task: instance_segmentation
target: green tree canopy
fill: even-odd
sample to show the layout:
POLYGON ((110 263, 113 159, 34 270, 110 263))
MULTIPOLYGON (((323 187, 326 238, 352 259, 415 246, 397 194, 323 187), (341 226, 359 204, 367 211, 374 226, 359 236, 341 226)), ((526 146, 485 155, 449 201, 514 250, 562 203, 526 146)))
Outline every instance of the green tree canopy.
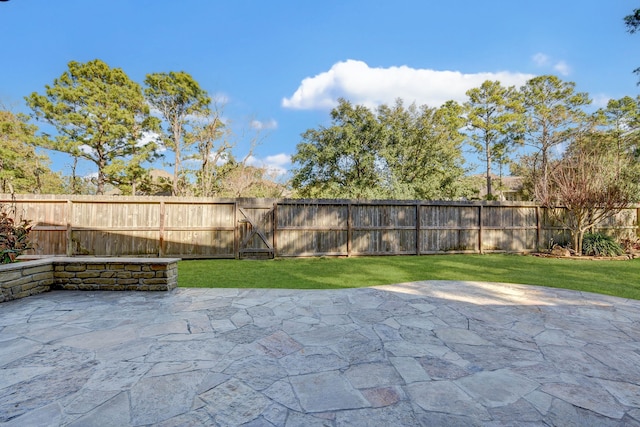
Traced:
POLYGON ((35 149, 35 138, 36 126, 28 123, 28 119, 25 115, 15 114, 6 110, 0 110, 0 192, 5 193, 13 192, 20 193, 61 193, 63 185, 60 175, 52 173, 48 166, 48 158, 37 153, 35 149))
POLYGON ((386 167, 384 170, 387 174, 385 184, 388 189, 387 197, 399 199, 452 199, 466 195, 463 162, 461 147, 463 136, 459 130, 463 125, 462 107, 454 101, 449 101, 439 108, 432 108, 425 105, 417 107, 413 104, 406 108, 399 99, 393 107, 383 105, 379 107, 377 117, 384 130, 382 144, 381 156, 386 167))
POLYGON ((194 188, 194 193, 199 196, 210 197, 217 195, 221 189, 221 182, 225 177, 225 172, 229 170, 228 164, 231 157, 231 153, 232 145, 227 138, 229 131, 226 126, 217 113, 205 121, 194 126, 192 130, 185 135, 185 140, 187 145, 195 145, 197 152, 188 157, 199 164, 199 169, 195 171, 195 176, 196 180, 194 188))
POLYGON ((151 117, 140 86, 134 82, 119 68, 111 68, 101 60, 97 59, 84 63, 72 61, 68 64, 68 70, 54 80, 53 85, 46 85, 44 94, 33 93, 26 98, 36 117, 49 123, 55 127, 58 134, 53 137, 44 134, 39 143, 47 148, 68 153, 77 158, 83 158, 95 164, 98 168, 97 193, 103 195, 105 183, 110 182, 120 183, 124 159, 139 163, 152 158, 155 151, 155 144, 151 142, 141 146, 140 141, 144 135, 157 130, 157 120, 151 117))
POLYGON ((297 151, 292 160, 300 165, 293 173, 292 184, 301 197, 328 198, 355 198, 368 199, 385 197, 382 188, 382 177, 380 171, 380 152, 382 136, 382 129, 374 114, 366 106, 354 105, 341 98, 338 106, 331 111, 331 126, 308 130, 302 135, 303 141, 297 145, 297 151))
POLYGON ((202 89, 192 76, 185 72, 156 73, 148 74, 145 80, 146 87, 144 93, 147 100, 152 107, 158 111, 168 126, 164 140, 165 145, 175 154, 174 167, 173 194, 177 196, 180 192, 179 180, 182 174, 181 163, 184 152, 194 143, 194 139, 185 138, 186 129, 191 119, 197 116, 206 116, 210 111, 209 107, 211 100, 206 91, 202 89))
POLYGON ((525 144, 534 147, 536 151, 533 174, 536 180, 540 180, 544 184, 548 181, 549 173, 549 162, 552 158, 554 148, 569 143, 583 131, 588 118, 582 108, 591 102, 587 93, 575 92, 575 82, 565 82, 553 75, 544 75, 529 80, 521 89, 524 108, 525 144))
POLYGON ((640 96, 635 99, 627 96, 617 100, 613 99, 609 101, 606 108, 597 111, 604 119, 604 123, 608 132, 614 143, 614 148, 618 159, 627 154, 631 154, 637 159, 640 155, 640 96))
POLYGON ((463 161, 460 148, 462 136, 458 130, 462 125, 460 106, 453 101, 438 109, 411 105, 406 109, 400 100, 392 107, 381 105, 376 113, 361 105, 353 105, 342 98, 331 113, 331 126, 308 130, 302 135, 303 141, 298 144, 293 160, 299 166, 293 171, 292 185, 299 196, 319 198, 402 199, 432 199, 455 198, 465 195, 461 179, 464 174, 463 161))
POLYGON ((626 26, 629 33, 633 34, 640 29, 640 9, 634 9, 632 13, 624 17, 624 21, 626 26))
POLYGON ((467 127, 469 131, 467 140, 476 152, 484 157, 487 192, 488 199, 493 198, 492 185, 492 164, 502 158, 512 146, 521 143, 522 123, 522 105, 518 91, 513 87, 503 87, 499 81, 484 81, 480 87, 471 89, 465 93, 469 99, 465 104, 465 115, 467 119, 467 127))

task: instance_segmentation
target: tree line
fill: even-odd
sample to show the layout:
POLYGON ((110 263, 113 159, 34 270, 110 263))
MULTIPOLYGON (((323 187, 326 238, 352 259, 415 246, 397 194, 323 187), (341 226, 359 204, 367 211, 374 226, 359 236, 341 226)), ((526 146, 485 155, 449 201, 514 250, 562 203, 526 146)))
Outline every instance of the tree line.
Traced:
POLYGON ((551 179, 560 162, 580 147, 590 155, 615 154, 597 160, 615 172, 618 177, 634 177, 639 153, 640 117, 640 98, 627 97, 609 101, 607 106, 589 114, 587 107, 592 103, 587 93, 576 91, 574 82, 566 82, 553 75, 545 75, 528 80, 521 88, 505 87, 498 81, 487 81, 467 92, 467 101, 461 104, 451 100, 438 108, 412 105, 406 106, 400 98, 393 106, 382 105, 375 109, 353 104, 343 98, 331 112, 331 124, 306 131, 292 160, 299 166, 293 171, 292 186, 299 195, 306 197, 422 199, 453 199, 474 197, 478 185, 468 179, 469 168, 465 166, 465 150, 473 150, 481 158, 487 199, 495 199, 494 182, 497 170, 501 176, 506 169, 525 177, 521 197, 526 200, 541 200, 552 184, 551 179))
POLYGON ((32 118, 55 129, 55 133, 40 132, 25 114, 15 114, 5 108, 0 109, 0 192, 103 194, 109 188, 116 188, 123 194, 158 194, 236 197, 240 196, 275 197, 280 195, 283 187, 269 178, 269 170, 247 164, 258 137, 254 137, 250 152, 238 160, 233 153, 234 144, 229 123, 222 119, 223 106, 214 101, 192 76, 185 72, 152 73, 145 76, 144 87, 130 79, 122 69, 110 67, 100 59, 83 63, 71 61, 67 70, 41 93, 35 92, 24 98, 32 111, 32 118), (50 171, 48 157, 37 153, 37 146, 65 153, 72 157, 71 175, 66 177, 50 171), (173 153, 173 175, 154 177, 148 166, 160 158, 164 149, 173 153), (79 159, 91 162, 98 171, 90 181, 76 173, 79 159))
MULTIPOLYGON (((548 74, 530 79, 521 88, 503 86, 499 81, 487 81, 468 91, 466 103, 449 101, 439 107, 407 105, 400 98, 392 105, 383 104, 374 109, 341 99, 330 114, 331 125, 306 130, 297 146, 289 185, 291 197, 395 199, 456 199, 477 197, 478 186, 465 163, 464 150, 476 152, 481 160, 487 200, 497 197, 495 175, 502 176, 507 170, 525 178, 520 198, 549 203, 556 192, 558 172, 569 162, 586 156, 607 170, 614 171, 613 181, 634 184, 637 175, 638 139, 640 124, 640 97, 611 100, 606 107, 587 113, 591 101, 587 93, 575 91, 575 84, 548 74)), ((55 135, 39 131, 27 116, 0 110, 0 191, 33 192, 104 193, 106 187, 119 188, 122 194, 153 194, 163 191, 174 195, 278 197, 285 187, 272 181, 265 169, 252 167, 234 157, 229 125, 222 118, 221 108, 186 72, 148 73, 142 86, 132 81, 121 69, 112 68, 98 59, 86 63, 70 62, 67 70, 41 93, 34 92, 26 98, 35 119, 55 127, 55 135), (36 146, 67 153, 73 160, 70 178, 50 172, 46 157, 37 153, 36 146), (161 149, 173 152, 173 175, 164 179, 153 178, 147 166, 161 155, 161 149), (79 158, 92 162, 98 171, 91 190, 75 172, 79 158)))

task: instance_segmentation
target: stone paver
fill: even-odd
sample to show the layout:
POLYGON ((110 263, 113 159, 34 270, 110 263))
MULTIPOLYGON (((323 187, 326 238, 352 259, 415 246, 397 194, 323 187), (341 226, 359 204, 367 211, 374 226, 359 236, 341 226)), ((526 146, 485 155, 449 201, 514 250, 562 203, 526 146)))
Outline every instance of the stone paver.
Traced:
POLYGON ((372 288, 316 291, 215 289, 180 289, 167 293, 57 291, 0 304, 0 426, 334 426, 460 426, 553 425, 640 426, 640 301, 549 288, 493 283, 427 281, 372 288))

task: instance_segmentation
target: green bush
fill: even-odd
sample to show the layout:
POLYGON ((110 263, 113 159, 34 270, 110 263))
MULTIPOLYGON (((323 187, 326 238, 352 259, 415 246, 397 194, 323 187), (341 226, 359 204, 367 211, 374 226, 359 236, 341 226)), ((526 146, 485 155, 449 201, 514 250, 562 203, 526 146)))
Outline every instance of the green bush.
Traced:
POLYGON ((620 245, 610 236, 599 233, 585 233, 583 240, 582 250, 584 255, 601 256, 616 256, 621 255, 625 252, 620 245))
POLYGON ((23 220, 18 223, 12 218, 6 210, 2 209, 0 212, 0 264, 5 264, 14 262, 19 255, 26 250, 31 248, 29 240, 29 236, 32 226, 27 220, 23 220))

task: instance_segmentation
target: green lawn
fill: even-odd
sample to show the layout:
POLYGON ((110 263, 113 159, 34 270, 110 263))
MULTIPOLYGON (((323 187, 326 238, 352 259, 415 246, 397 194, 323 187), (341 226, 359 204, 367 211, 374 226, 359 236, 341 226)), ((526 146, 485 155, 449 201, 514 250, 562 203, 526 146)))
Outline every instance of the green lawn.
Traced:
POLYGON ((530 284, 600 293, 628 298, 640 299, 640 259, 628 261, 582 260, 543 258, 528 255, 452 255, 334 258, 308 258, 280 259, 264 261, 236 260, 202 260, 180 261, 179 266, 179 287, 272 288, 311 289, 331 289, 379 285, 424 280, 451 280, 484 281, 530 284))

